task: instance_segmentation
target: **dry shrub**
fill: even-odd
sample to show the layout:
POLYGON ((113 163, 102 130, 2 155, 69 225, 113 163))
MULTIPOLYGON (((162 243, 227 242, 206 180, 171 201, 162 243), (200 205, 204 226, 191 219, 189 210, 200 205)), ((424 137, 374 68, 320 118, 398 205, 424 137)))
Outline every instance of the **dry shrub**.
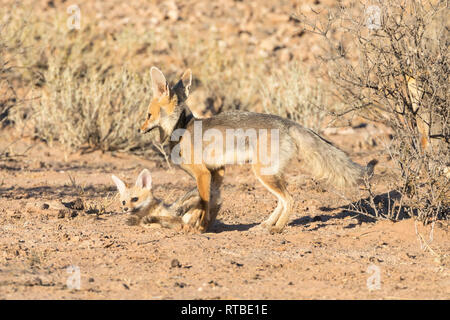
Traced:
POLYGON ((188 37, 182 33, 178 33, 179 38, 175 52, 179 53, 187 64, 192 69, 197 82, 197 89, 204 92, 204 110, 210 110, 213 114, 228 110, 244 110, 276 114, 294 120, 305 126, 318 131, 321 126, 328 107, 325 86, 322 82, 312 80, 307 67, 297 62, 271 64, 263 57, 249 60, 242 46, 227 46, 224 41, 218 40, 212 37, 207 40, 195 40, 190 42, 188 37))
POLYGON ((0 22, 0 129, 9 123, 8 117, 13 107, 20 103, 23 98, 23 94, 20 94, 15 88, 15 84, 20 73, 17 69, 14 63, 15 58, 23 53, 20 37, 23 31, 23 25, 14 25, 11 16, 1 14, 2 19, 0 22))
POLYGON ((295 62, 296 63, 290 63, 283 68, 274 70, 269 76, 262 79, 262 102, 265 112, 282 116, 293 120, 307 127, 319 132, 324 118, 327 113, 324 108, 327 104, 327 100, 322 83, 313 81, 308 73, 305 73, 306 68, 295 62))
POLYGON ((237 44, 228 44, 214 33, 192 37, 194 31, 184 24, 174 23, 172 28, 160 28, 137 31, 131 26, 124 25, 113 29, 101 28, 101 22, 90 13, 82 11, 81 30, 69 30, 67 26, 67 14, 52 15, 52 11, 31 11, 33 4, 15 6, 13 14, 6 12, 14 26, 24 25, 24 32, 16 37, 26 49, 21 56, 15 58, 16 64, 27 67, 22 69, 19 86, 33 89, 33 97, 39 97, 19 107, 8 117, 18 126, 29 129, 24 131, 50 143, 57 141, 72 149, 87 148, 91 149, 133 151, 148 147, 152 137, 148 135, 138 135, 137 128, 141 121, 141 116, 151 98, 149 67, 154 64, 161 68, 169 80, 174 80, 188 67, 193 70, 194 82, 192 93, 188 104, 201 113, 209 115, 231 109, 237 109, 280 114, 316 129, 320 127, 322 111, 312 109, 316 105, 323 107, 324 101, 320 84, 312 84, 307 81, 307 76, 299 66, 274 64, 266 57, 249 58, 246 48, 237 44))
MULTIPOLYGON (((450 138, 449 123, 450 109, 448 105, 450 91, 448 87, 449 63, 449 46, 448 5, 447 1, 426 1, 406 0, 396 1, 378 0, 371 3, 372 7, 361 3, 356 6, 346 6, 341 3, 338 9, 312 19, 302 16, 306 29, 320 35, 326 45, 326 53, 321 57, 328 67, 329 77, 337 89, 337 93, 347 106, 338 116, 349 114, 357 114, 370 120, 380 122, 392 128, 394 133, 393 139, 387 146, 387 151, 398 166, 399 172, 396 188, 400 195, 397 201, 396 211, 401 210, 426 222, 441 217, 448 217, 449 205, 449 148, 450 138)), ((383 217, 395 219, 397 212, 389 211, 383 217)))
MULTIPOLYGON (((24 7, 18 7, 13 18, 19 21, 25 21, 24 33, 18 39, 27 50, 19 57, 14 58, 19 65, 30 67, 23 69, 21 76, 21 85, 33 88, 34 95, 41 97, 18 108, 9 118, 17 124, 23 124, 25 118, 28 126, 34 127, 33 135, 50 143, 57 141, 72 149, 99 149, 105 151, 131 151, 151 146, 152 136, 139 134, 138 130, 145 109, 151 97, 149 88, 150 82, 148 73, 133 71, 120 59, 128 54, 128 47, 124 45, 123 53, 116 49, 116 41, 122 41, 125 37, 118 36, 119 40, 114 40, 110 34, 98 31, 93 24, 88 23, 80 30, 69 30, 65 24, 67 20, 54 18, 53 24, 42 23, 38 17, 25 15, 24 7)), ((135 45, 139 46, 145 37, 136 37, 135 45)), ((128 34, 128 29, 124 29, 123 33, 128 34)))
POLYGON ((78 79, 76 75, 79 70, 77 66, 73 69, 69 66, 59 73, 58 66, 50 66, 46 74, 46 86, 49 93, 43 97, 34 116, 37 136, 49 142, 56 140, 74 149, 85 148, 112 151, 118 150, 129 151, 150 145, 150 136, 137 133, 145 106, 142 102, 148 101, 147 79, 141 79, 136 75, 124 70, 104 77, 102 69, 95 73, 90 70, 82 77, 78 79))
POLYGON ((260 102, 259 93, 259 80, 262 75, 267 73, 268 71, 263 59, 248 59, 244 48, 240 46, 227 46, 225 42, 212 36, 205 39, 191 37, 185 32, 181 31, 174 34, 177 40, 174 43, 174 51, 180 55, 180 60, 185 61, 187 67, 191 68, 196 81, 197 94, 200 94, 204 112, 209 111, 213 114, 219 113, 226 110, 252 110, 260 102))

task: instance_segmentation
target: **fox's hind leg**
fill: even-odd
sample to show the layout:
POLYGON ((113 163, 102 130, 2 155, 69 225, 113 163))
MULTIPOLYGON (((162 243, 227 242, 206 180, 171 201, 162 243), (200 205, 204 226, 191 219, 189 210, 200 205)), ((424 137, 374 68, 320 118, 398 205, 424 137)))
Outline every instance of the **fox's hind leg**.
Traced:
POLYGON ((278 201, 277 206, 271 214, 268 219, 261 223, 261 225, 268 228, 272 227, 276 223, 282 212, 284 207, 283 207, 281 198, 278 197, 278 201))
POLYGON ((291 195, 285 190, 284 206, 283 210, 281 214, 276 222, 275 226, 274 226, 269 230, 273 233, 278 233, 282 231, 286 225, 289 220, 290 214, 291 216, 293 200, 291 195))
POLYGON ((263 222, 262 225, 270 229, 271 232, 281 232, 284 228, 289 218, 291 212, 292 202, 292 198, 288 192, 286 186, 282 177, 278 175, 263 175, 261 174, 258 166, 254 166, 253 170, 256 176, 261 183, 272 193, 277 197, 278 201, 277 206, 268 219, 263 222))

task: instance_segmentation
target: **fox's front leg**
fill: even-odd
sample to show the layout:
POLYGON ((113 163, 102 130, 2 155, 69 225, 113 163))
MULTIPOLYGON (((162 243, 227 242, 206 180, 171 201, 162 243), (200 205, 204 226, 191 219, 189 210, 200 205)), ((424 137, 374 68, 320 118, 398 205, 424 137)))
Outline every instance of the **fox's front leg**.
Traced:
POLYGON ((129 216, 126 220, 126 225, 131 226, 139 225, 139 224, 141 220, 138 216, 129 216))
POLYGON ((209 213, 210 207, 210 197, 211 179, 211 175, 210 171, 205 168, 207 170, 203 170, 196 176, 197 186, 201 200, 201 212, 199 220, 199 230, 202 232, 206 232, 208 228, 211 221, 210 212, 209 213))
POLYGON ((211 221, 210 212, 209 213, 210 208, 211 180, 211 173, 204 164, 190 164, 188 165, 183 165, 183 169, 187 171, 195 178, 197 185, 198 192, 201 199, 200 203, 199 208, 194 210, 193 215, 191 219, 191 224, 195 224, 200 232, 206 232, 211 221))

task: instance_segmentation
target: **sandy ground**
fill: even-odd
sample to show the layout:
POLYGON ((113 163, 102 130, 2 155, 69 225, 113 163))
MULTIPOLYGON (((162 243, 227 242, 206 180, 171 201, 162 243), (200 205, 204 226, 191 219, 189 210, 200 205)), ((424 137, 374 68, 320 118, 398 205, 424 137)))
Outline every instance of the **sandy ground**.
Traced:
MULTIPOLYGON (((111 173, 132 184, 141 170, 146 167, 152 171, 155 195, 170 203, 194 187, 194 180, 178 168, 169 169, 164 160, 117 153, 70 153, 57 143, 51 147, 33 139, 18 139, 8 130, 0 130, 0 299, 418 299, 450 299, 449 258, 449 224, 445 220, 426 227, 407 218, 399 222, 381 221, 344 210, 350 203, 367 196, 355 191, 349 201, 299 172, 296 164, 292 165, 287 177, 295 203, 290 222, 283 233, 272 235, 258 226, 276 207, 275 198, 258 182, 248 168, 235 167, 227 169, 222 195, 223 203, 218 219, 210 232, 203 234, 187 234, 166 229, 150 229, 124 224, 127 216, 121 213, 111 173)), ((114 32, 131 24, 130 30, 163 30, 174 25, 190 27, 197 36, 207 37, 212 24, 224 46, 243 46, 249 53, 248 58, 285 63, 292 61, 311 62, 311 56, 319 50, 315 36, 302 32, 293 14, 338 5, 335 1, 258 1, 222 1, 221 5, 208 1, 178 1, 168 9, 163 2, 115 1, 84 1, 81 7, 84 21, 98 20, 96 27, 114 32)), ((382 146, 373 139, 385 135, 369 125, 358 129, 326 130, 326 137, 348 152, 356 162, 363 164, 374 158, 380 161, 375 172, 375 195, 391 191, 393 163, 381 152, 382 146)), ((125 61, 138 61, 136 68, 146 69, 157 62, 164 70, 182 65, 183 56, 177 57, 166 41, 157 41, 158 47, 144 45, 125 61)), ((59 1, 34 1, 33 13, 38 11, 43 20, 66 15, 67 2, 59 1)), ((191 105, 202 105, 204 98, 198 91, 191 99, 191 105)))
MULTIPOLYGON (((247 168, 233 167, 227 171, 223 189, 223 205, 217 221, 210 232, 203 234, 188 234, 160 228, 152 229, 125 225, 126 216, 120 210, 113 183, 110 177, 113 173, 132 183, 144 166, 152 171, 155 195, 171 202, 195 185, 193 180, 178 168, 169 169, 163 161, 147 160, 133 155, 92 153, 82 155, 66 153, 57 145, 51 148, 39 142, 23 139, 18 141, 6 132, 1 132, 0 151, 8 150, 8 158, 3 157, 0 162, 0 299, 305 299, 450 299, 450 285, 448 255, 450 245, 448 221, 441 221, 426 227, 408 218, 399 222, 379 221, 343 210, 350 202, 327 190, 298 172, 294 164, 287 177, 295 201, 294 212, 284 233, 272 235, 257 227, 275 207, 275 199, 256 180, 247 168), (80 196, 82 205, 72 204, 80 196)), ((354 160, 362 164, 377 154, 375 150, 350 153, 354 160)), ((382 158, 376 170, 378 176, 391 165, 382 158)), ((345 150, 357 149, 357 145, 337 144, 345 150)), ((355 141, 362 135, 356 131, 354 139, 340 139, 344 141, 355 141)), ((336 140, 340 135, 329 138, 336 140)))

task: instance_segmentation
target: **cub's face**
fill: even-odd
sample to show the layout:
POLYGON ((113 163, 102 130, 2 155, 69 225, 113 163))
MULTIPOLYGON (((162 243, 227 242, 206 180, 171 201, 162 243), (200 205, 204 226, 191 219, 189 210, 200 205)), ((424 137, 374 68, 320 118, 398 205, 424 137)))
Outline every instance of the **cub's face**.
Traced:
POLYGON ((120 195, 120 203, 124 212, 130 214, 137 214, 144 211, 149 208, 154 199, 152 192, 151 183, 151 177, 150 172, 145 168, 139 175, 134 186, 128 187, 124 182, 114 175, 111 177, 116 185, 120 195))
POLYGON ((133 214, 138 212, 143 209, 145 209, 149 206, 153 199, 152 191, 145 188, 141 188, 136 186, 130 187, 132 188, 127 188, 123 194, 120 194, 120 202, 124 213, 133 214))

